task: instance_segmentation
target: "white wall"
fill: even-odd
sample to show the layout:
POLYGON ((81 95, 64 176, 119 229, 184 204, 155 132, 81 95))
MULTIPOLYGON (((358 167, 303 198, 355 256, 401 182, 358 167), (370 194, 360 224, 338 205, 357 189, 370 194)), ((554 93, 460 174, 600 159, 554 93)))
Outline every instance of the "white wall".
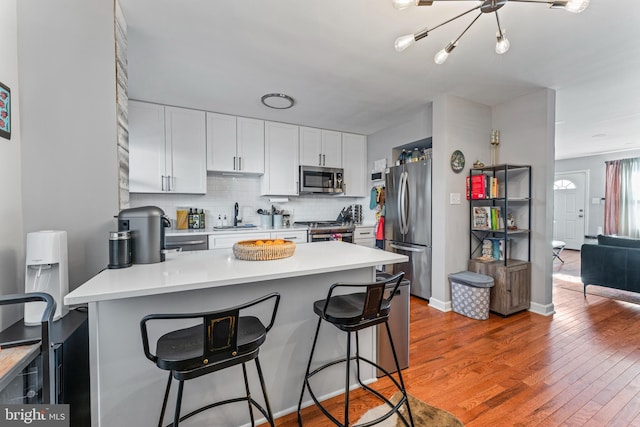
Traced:
MULTIPOLYGON (((18 71, 18 54, 16 8, 17 0, 1 0, 0 5, 0 37, 3 53, 0 62, 0 81, 11 89, 12 101, 11 111, 12 117, 11 124, 12 132, 10 141, 0 137, 0 273, 0 294, 18 293, 23 289, 24 271, 24 255, 21 184, 21 166, 20 162, 21 148, 20 115, 20 97, 18 71)), ((8 326, 20 317, 18 307, 0 309, 0 330, 8 326)))
POLYGON ((112 217, 118 213, 118 171, 116 141, 115 62, 113 1, 90 2, 73 0, 42 1, 38 0, 18 0, 17 5, 18 55, 20 75, 22 174, 22 189, 24 232, 51 229, 67 230, 68 237, 70 291, 107 266, 108 261, 108 233, 116 225, 112 217))
POLYGON ((432 295, 431 305, 442 310, 449 310, 451 301, 448 275, 466 269, 469 256, 469 231, 470 221, 469 216, 470 208, 465 196, 466 176, 474 161, 479 159, 486 164, 490 163, 486 155, 491 129, 491 108, 487 106, 449 95, 444 95, 435 99, 433 105, 433 231, 432 295), (461 150, 465 156, 465 168, 461 173, 454 173, 450 166, 450 157, 454 150, 461 150), (458 205, 450 204, 450 193, 459 193, 462 202, 458 205))
POLYGON ((612 153, 568 159, 558 160, 555 163, 555 173, 563 172, 582 171, 588 171, 589 177, 589 181, 587 184, 587 193, 585 202, 586 212, 588 219, 586 234, 593 235, 597 233, 598 227, 604 228, 604 200, 599 200, 605 197, 606 169, 605 161, 630 158, 640 157, 640 150, 629 151, 612 153), (598 203, 592 203, 593 198, 598 199, 598 203))
POLYGON ((407 118, 406 122, 379 131, 367 137, 367 148, 368 156, 367 171, 373 170, 373 165, 376 160, 386 158, 388 167, 394 165, 396 159, 392 159, 392 149, 419 140, 432 136, 432 123, 433 107, 431 102, 415 114, 407 118))
POLYGON ((553 189, 555 141, 555 91, 548 89, 542 89, 527 95, 523 96, 494 107, 492 127, 500 130, 500 162, 519 164, 527 164, 532 166, 532 187, 531 274, 532 291, 531 300, 531 311, 543 314, 552 314, 554 310, 552 300, 552 251, 551 246, 553 222, 553 189))

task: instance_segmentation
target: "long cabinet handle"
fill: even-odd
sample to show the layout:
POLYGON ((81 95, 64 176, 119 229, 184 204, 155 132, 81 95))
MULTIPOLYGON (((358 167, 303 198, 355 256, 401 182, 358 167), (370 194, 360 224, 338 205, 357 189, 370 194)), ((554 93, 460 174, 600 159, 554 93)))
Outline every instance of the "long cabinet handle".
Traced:
POLYGON ((322 166, 322 154, 319 154, 319 166, 322 166))
POLYGON ((241 171, 242 169, 241 157, 238 157, 238 170, 241 171))
POLYGON ((233 159, 233 170, 236 170, 236 156, 234 156, 233 159))
POLYGON ((403 246, 396 245, 394 244, 390 244, 391 247, 402 251, 413 252, 425 252, 425 249, 423 248, 415 248, 403 246))
POLYGON ((166 179, 165 175, 161 175, 161 191, 165 191, 165 177, 166 179))
POLYGON ((325 166, 326 166, 326 155, 323 154, 322 157, 322 165, 325 166))

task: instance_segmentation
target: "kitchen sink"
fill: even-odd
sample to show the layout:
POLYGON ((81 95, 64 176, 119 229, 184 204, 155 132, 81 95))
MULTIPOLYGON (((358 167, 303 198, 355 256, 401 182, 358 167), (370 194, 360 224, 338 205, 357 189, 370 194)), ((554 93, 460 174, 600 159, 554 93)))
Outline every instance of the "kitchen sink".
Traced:
POLYGON ((251 224, 246 224, 244 225, 239 225, 235 226, 231 225, 223 226, 214 226, 213 229, 216 230, 241 230, 255 228, 258 226, 251 224))

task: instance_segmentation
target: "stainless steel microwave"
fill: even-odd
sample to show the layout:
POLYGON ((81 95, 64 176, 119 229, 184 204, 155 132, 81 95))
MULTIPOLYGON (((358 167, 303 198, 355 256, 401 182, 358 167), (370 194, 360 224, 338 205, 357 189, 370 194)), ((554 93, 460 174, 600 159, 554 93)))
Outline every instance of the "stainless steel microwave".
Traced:
POLYGON ((345 172, 340 168, 332 168, 312 166, 300 166, 299 183, 299 194, 342 194, 344 185, 343 177, 345 172))

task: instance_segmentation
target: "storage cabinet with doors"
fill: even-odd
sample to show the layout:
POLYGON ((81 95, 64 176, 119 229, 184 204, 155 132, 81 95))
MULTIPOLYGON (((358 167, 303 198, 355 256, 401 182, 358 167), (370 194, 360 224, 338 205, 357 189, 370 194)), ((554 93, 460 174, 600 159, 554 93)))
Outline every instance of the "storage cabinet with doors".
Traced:
POLYGON ((491 290, 490 310, 504 316, 528 309, 530 305, 531 285, 531 268, 530 263, 531 241, 531 165, 522 165, 505 164, 471 169, 469 175, 469 181, 479 180, 483 174, 486 187, 483 191, 488 196, 484 198, 474 198, 472 188, 468 188, 470 203, 471 234, 469 270, 494 277, 494 286, 491 290), (491 188, 491 180, 496 180, 493 192, 491 188), (487 245, 483 253, 483 245, 487 245), (510 224, 509 218, 514 219, 510 224))
POLYGON ((356 134, 342 133, 342 154, 344 174, 344 196, 369 197, 367 164, 367 155, 366 136, 356 134))
POLYGON ((343 166, 342 153, 342 133, 335 131, 306 127, 299 127, 300 163, 301 165, 339 168, 343 166))
POLYGON ((129 185, 131 193, 181 193, 206 194, 206 127, 205 112, 131 100, 129 104, 128 114, 129 122, 129 185))
POLYGON ((359 245, 375 248, 375 226, 356 226, 354 232, 354 238, 353 243, 359 245))
POLYGON ((265 172, 261 180, 261 195, 298 195, 299 154, 299 141, 298 126, 284 123, 265 121, 265 172))
POLYGON ((264 174, 264 121, 260 120, 216 113, 206 112, 207 126, 207 170, 217 172, 235 172, 257 174, 264 174))

